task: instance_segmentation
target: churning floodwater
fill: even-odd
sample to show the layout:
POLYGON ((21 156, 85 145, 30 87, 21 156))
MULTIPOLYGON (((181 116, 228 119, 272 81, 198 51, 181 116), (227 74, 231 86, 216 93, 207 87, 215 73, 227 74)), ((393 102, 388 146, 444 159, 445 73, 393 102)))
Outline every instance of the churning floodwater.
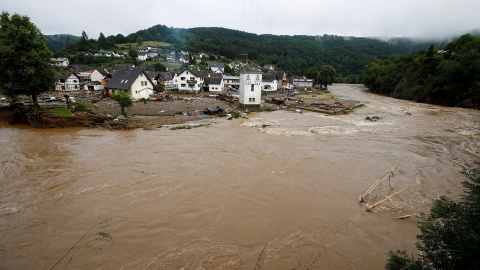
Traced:
POLYGON ((365 106, 348 115, 330 116, 316 113, 283 111, 249 114, 247 119, 211 119, 210 125, 184 130, 171 130, 165 127, 154 130, 110 131, 103 129, 38 129, 0 124, 0 269, 49 269, 59 261, 54 269, 255 269, 378 269, 382 270, 388 250, 405 249, 411 254, 416 252, 417 214, 430 208, 432 200, 443 194, 456 199, 463 191, 461 182, 467 180, 460 172, 480 161, 480 111, 427 105, 370 94, 361 85, 334 85, 329 88, 333 94, 364 102, 365 106), (366 200, 370 205, 406 187, 410 188, 367 212, 358 199, 374 182, 392 169, 398 163, 394 176, 377 187, 366 200), (366 120, 367 116, 380 118, 374 122, 366 120), (408 219, 394 219, 403 215, 413 215, 408 219))

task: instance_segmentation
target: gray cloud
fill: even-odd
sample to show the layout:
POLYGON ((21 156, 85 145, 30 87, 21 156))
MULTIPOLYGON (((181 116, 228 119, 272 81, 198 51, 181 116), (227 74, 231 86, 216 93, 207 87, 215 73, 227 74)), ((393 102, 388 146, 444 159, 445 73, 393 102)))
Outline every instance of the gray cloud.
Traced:
POLYGON ((82 31, 86 31, 90 38, 97 38, 102 31, 106 36, 120 33, 126 35, 159 24, 180 28, 205 27, 222 27, 259 34, 292 35, 313 35, 334 34, 344 36, 404 36, 422 38, 443 37, 462 34, 480 28, 480 1, 474 0, 420 0, 405 0, 401 1, 383 0, 346 0, 342 1, 328 0, 317 1, 305 0, 207 0, 189 0, 137 2, 124 0, 108 1, 85 0, 78 2, 59 0, 38 1, 34 0, 16 0, 3 3, 2 10, 29 16, 44 34, 68 34, 81 35, 82 31))

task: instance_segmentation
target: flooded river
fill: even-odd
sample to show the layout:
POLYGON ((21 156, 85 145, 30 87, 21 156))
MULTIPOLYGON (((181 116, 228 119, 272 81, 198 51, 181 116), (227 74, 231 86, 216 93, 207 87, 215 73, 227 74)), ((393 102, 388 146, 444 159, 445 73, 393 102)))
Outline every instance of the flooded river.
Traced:
POLYGON ((171 130, 165 127, 154 130, 110 131, 103 129, 36 129, 0 124, 0 269, 49 269, 57 263, 55 269, 255 269, 383 269, 388 250, 405 249, 414 254, 417 230, 415 214, 429 209, 432 200, 443 194, 456 199, 462 192, 462 181, 466 180, 461 171, 480 161, 480 111, 420 104, 369 94, 360 85, 334 85, 329 88, 333 94, 364 102, 365 106, 348 115, 331 116, 315 113, 281 111, 249 114, 247 119, 213 119, 210 125, 186 130, 171 130), (368 212, 358 199, 374 182, 392 169, 398 162, 394 177, 378 186, 366 200, 370 205, 406 187, 410 188, 368 212), (410 219, 394 219, 402 215, 413 215, 410 219), (366 120, 367 116, 380 118, 374 122, 366 120))

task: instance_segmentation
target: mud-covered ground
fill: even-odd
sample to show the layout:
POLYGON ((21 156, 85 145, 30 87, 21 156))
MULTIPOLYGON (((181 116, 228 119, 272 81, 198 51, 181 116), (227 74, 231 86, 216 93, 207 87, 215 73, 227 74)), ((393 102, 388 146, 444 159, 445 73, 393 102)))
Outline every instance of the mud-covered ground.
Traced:
MULTIPOLYGON (((125 109, 128 120, 134 120, 134 123, 127 126, 122 126, 119 128, 130 128, 154 126, 169 123, 179 123, 189 121, 214 118, 219 117, 218 115, 210 115, 202 113, 206 110, 214 110, 220 108, 227 114, 245 111, 239 105, 238 101, 228 101, 219 99, 214 95, 206 93, 196 95, 188 94, 172 94, 168 101, 155 99, 151 99, 146 101, 135 101, 131 107, 125 109)), ((319 103, 333 111, 335 103, 345 104, 350 102, 331 97, 327 99, 319 98, 323 93, 319 92, 309 92, 309 94, 297 95, 297 97, 286 98, 286 95, 272 94, 262 96, 261 109, 282 109, 298 107, 304 109, 315 111, 317 107, 311 106, 319 103)), ((76 106, 87 104, 88 111, 90 111, 92 116, 96 115, 102 118, 100 122, 104 122, 104 116, 112 120, 121 114, 121 108, 117 102, 110 98, 105 98, 98 92, 69 92, 72 101, 71 105, 76 106)), ((66 106, 66 100, 61 92, 50 92, 43 95, 38 98, 41 105, 62 106, 66 106)), ((66 122, 59 119, 53 119, 56 121, 49 121, 51 126, 55 126, 57 122, 62 127, 76 125, 72 119, 66 122)), ((77 119, 82 127, 90 125, 97 119, 77 119)), ((30 102, 29 97, 21 97, 20 102, 27 106, 30 102)), ((20 122, 29 122, 21 120, 20 122)))

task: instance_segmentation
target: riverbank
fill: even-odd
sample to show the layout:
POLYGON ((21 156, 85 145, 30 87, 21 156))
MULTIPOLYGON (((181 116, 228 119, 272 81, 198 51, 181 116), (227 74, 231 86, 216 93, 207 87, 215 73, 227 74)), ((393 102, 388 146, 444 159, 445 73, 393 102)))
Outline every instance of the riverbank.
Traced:
MULTIPOLYGON (((0 119, 10 124, 22 124, 40 128, 88 127, 88 128, 103 127, 110 129, 131 129, 140 128, 151 129, 168 124, 180 124, 185 122, 222 117, 236 117, 247 112, 239 106, 238 101, 225 100, 214 95, 176 95, 167 101, 155 99, 144 102, 134 102, 132 106, 126 109, 127 117, 119 117, 121 109, 118 103, 109 98, 104 98, 95 93, 78 92, 69 94, 73 99, 73 113, 68 116, 60 116, 51 111, 53 107, 66 107, 66 100, 57 93, 51 93, 47 96, 43 96, 38 99, 43 101, 41 110, 33 110, 26 106, 18 106, 14 110, 7 108, 0 108, 0 119), (221 109, 224 113, 210 115, 207 111, 221 109)), ((283 94, 268 94, 263 96, 260 111, 267 110, 292 110, 300 112, 305 110, 329 114, 344 114, 363 104, 359 102, 340 98, 321 91, 310 91, 291 97, 283 94)), ((28 104, 28 99, 24 98, 22 104, 28 104)))

